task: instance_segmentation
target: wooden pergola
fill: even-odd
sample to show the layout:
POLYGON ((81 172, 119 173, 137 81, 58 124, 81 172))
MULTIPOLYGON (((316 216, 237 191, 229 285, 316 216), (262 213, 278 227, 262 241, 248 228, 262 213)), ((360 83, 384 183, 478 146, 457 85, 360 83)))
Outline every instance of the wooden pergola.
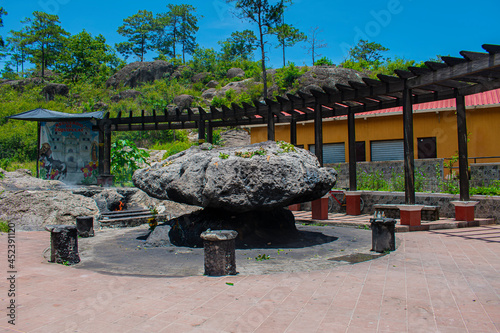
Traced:
POLYGON ((290 143, 296 144, 296 124, 301 121, 314 120, 315 142, 315 153, 320 163, 323 164, 323 143, 322 122, 324 118, 347 115, 348 121, 349 175, 351 192, 357 190, 356 178, 355 117, 357 113, 384 109, 399 106, 403 106, 405 191, 405 203, 411 205, 415 204, 413 119, 413 104, 456 98, 459 160, 460 201, 469 201, 469 187, 465 96, 499 88, 500 84, 500 45, 484 44, 483 49, 487 52, 460 52, 462 57, 441 57, 443 62, 425 62, 427 68, 411 67, 407 71, 395 70, 396 76, 378 75, 378 80, 366 78, 361 82, 351 82, 347 85, 336 84, 335 88, 324 86, 322 91, 312 90, 310 94, 300 92, 295 95, 288 94, 275 100, 265 99, 264 103, 255 100, 252 105, 244 102, 241 106, 233 103, 231 108, 226 107, 218 108, 211 106, 208 110, 200 107, 183 110, 176 109, 174 114, 169 114, 166 110, 160 113, 153 110, 151 115, 142 111, 140 116, 134 116, 131 111, 126 117, 120 112, 116 118, 109 118, 109 112, 103 119, 99 120, 97 126, 100 132, 100 140, 104 147, 101 151, 101 174, 110 174, 110 157, 111 131, 120 131, 180 129, 198 128, 200 141, 204 139, 207 133, 208 142, 212 142, 212 130, 217 127, 238 126, 257 124, 267 124, 268 140, 275 140, 275 123, 290 123, 290 143))

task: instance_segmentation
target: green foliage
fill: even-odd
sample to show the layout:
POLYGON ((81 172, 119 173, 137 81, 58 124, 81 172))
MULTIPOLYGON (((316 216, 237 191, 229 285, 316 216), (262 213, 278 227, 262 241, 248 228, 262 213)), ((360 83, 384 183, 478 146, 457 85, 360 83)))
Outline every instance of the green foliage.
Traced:
POLYGON ((227 159, 229 158, 229 154, 224 153, 220 152, 219 154, 219 158, 222 159, 227 159))
POLYGON ((314 66, 334 66, 334 65, 333 61, 325 56, 321 58, 314 63, 314 66))
POLYGON ((267 260, 271 259, 270 255, 262 254, 260 254, 256 256, 255 259, 256 261, 260 261, 267 260))
POLYGON ((286 23, 283 23, 269 29, 269 32, 277 37, 278 41, 276 48, 282 48, 283 66, 284 67, 286 62, 285 57, 285 47, 292 47, 296 44, 303 41, 307 40, 307 36, 302 32, 298 29, 286 23))
POLYGON ((118 140, 111 145, 111 172, 115 177, 115 183, 124 183, 130 181, 135 170, 139 169, 140 165, 144 163, 147 164, 146 159, 150 155, 147 151, 139 149, 136 147, 135 143, 129 140, 118 140))
POLYGON ((109 45, 107 45, 104 37, 100 34, 95 38, 90 34, 84 30, 83 31, 68 38, 65 44, 65 47, 58 61, 59 65, 58 70, 62 72, 65 78, 68 78, 75 82, 84 79, 96 80, 100 83, 104 82, 107 78, 107 74, 112 74, 106 70, 108 66, 113 67, 119 66, 120 60, 116 56, 109 45))
POLYGON ((26 24, 24 29, 17 33, 21 40, 21 46, 25 47, 27 52, 33 61, 41 70, 42 78, 46 67, 54 64, 63 48, 63 44, 65 37, 70 35, 59 25, 60 21, 58 16, 38 11, 33 11, 33 17, 27 18, 20 23, 26 24))
POLYGON ((177 57, 176 45, 180 43, 182 55, 182 62, 185 63, 185 54, 193 54, 196 48, 195 35, 199 29, 198 25, 198 19, 199 17, 194 14, 196 10, 195 6, 184 4, 177 5, 171 4, 167 4, 168 12, 163 14, 159 14, 157 18, 158 29, 157 42, 160 47, 160 51, 175 58, 177 57))
POLYGON ((278 152, 283 153, 297 152, 296 151, 295 147, 293 144, 285 142, 286 141, 277 141, 277 144, 280 148, 282 150, 278 152))
POLYGON ((297 80, 305 71, 305 69, 301 69, 297 67, 294 63, 289 63, 288 66, 276 70, 275 81, 277 85, 282 93, 287 91, 292 88, 296 90, 300 86, 297 80))
POLYGON ((253 56, 253 52, 257 46, 257 39, 253 31, 247 29, 241 32, 237 31, 232 33, 230 37, 223 41, 219 41, 218 44, 221 45, 222 53, 221 57, 223 61, 230 61, 236 58, 240 58, 246 60, 250 60, 253 56))
POLYGON ((470 189, 470 194, 473 195, 479 195, 496 196, 500 196, 500 181, 496 180, 489 186, 485 186, 475 187, 470 189))
POLYGON ((144 60, 144 56, 148 50, 154 49, 153 38, 156 27, 156 22, 154 19, 152 12, 145 10, 139 10, 137 13, 123 20, 124 24, 118 28, 117 32, 121 35, 127 38, 127 41, 116 44, 117 49, 126 59, 131 55, 135 55, 142 61, 144 60))
POLYGON ((166 150, 166 154, 165 152, 162 159, 165 159, 170 156, 174 155, 187 149, 188 149, 196 143, 194 143, 186 141, 175 141, 173 142, 165 143, 161 144, 157 144, 152 147, 152 149, 159 150, 166 150))
POLYGON ((4 233, 8 233, 10 232, 10 228, 8 222, 4 221, 5 220, 0 220, 0 232, 4 233))
POLYGON ((369 42, 366 40, 360 39, 357 45, 356 45, 349 50, 349 54, 351 59, 358 61, 365 61, 369 63, 382 63, 385 59, 381 53, 389 51, 389 49, 384 47, 380 44, 373 42, 369 42))
MULTIPOLYGON (((3 20, 2 16, 8 14, 4 9, 3 7, 0 7, 0 27, 3 27, 3 20)), ((4 47, 4 42, 1 36, 0 37, 0 46, 4 47)))

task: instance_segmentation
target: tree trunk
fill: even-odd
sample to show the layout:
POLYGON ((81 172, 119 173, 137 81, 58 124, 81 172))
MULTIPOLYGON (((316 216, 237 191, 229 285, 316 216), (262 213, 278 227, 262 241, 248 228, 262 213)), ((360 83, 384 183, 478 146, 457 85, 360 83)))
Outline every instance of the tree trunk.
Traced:
POLYGON ((259 25, 260 46, 261 50, 261 63, 262 67, 263 87, 263 97, 267 99, 267 76, 265 64, 265 57, 264 40, 262 28, 261 16, 259 15, 258 25, 259 25))
POLYGON ((283 67, 287 66, 286 65, 285 58, 285 45, 283 42, 282 46, 283 44, 283 67))
POLYGON ((41 64, 42 78, 44 78, 44 71, 45 61, 44 44, 42 41, 42 59, 41 64))

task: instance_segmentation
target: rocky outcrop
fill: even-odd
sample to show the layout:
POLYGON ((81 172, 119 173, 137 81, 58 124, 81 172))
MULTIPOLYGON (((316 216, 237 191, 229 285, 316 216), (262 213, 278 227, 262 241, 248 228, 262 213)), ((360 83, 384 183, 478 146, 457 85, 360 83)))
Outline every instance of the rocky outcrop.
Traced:
POLYGON ((210 88, 202 92, 202 98, 207 99, 212 99, 216 96, 217 92, 218 91, 214 88, 210 88))
POLYGON ((201 82, 205 80, 210 74, 211 73, 205 72, 201 72, 203 73, 198 73, 192 76, 191 81, 194 83, 201 82))
POLYGON ((194 100, 194 97, 190 95, 184 94, 183 94, 175 97, 173 101, 181 111, 185 109, 189 108, 194 100))
POLYGON ((129 98, 131 98, 135 100, 138 96, 142 95, 142 93, 136 90, 130 89, 121 92, 111 97, 111 101, 115 102, 116 103, 122 100, 129 98))
POLYGON ((270 141, 238 148, 203 149, 197 146, 172 156, 161 162, 135 172, 133 178, 135 185, 153 197, 204 207, 216 208, 234 212, 245 212, 255 210, 265 210, 283 207, 291 204, 314 200, 323 196, 336 182, 336 171, 332 168, 321 168, 315 156, 306 150, 270 141))
POLYGON ((369 76, 355 70, 346 68, 330 66, 315 66, 309 71, 303 74, 298 80, 301 87, 300 91, 308 92, 312 89, 322 91, 321 86, 327 86, 336 89, 334 84, 339 84, 348 85, 348 81, 363 82, 361 78, 369 76))
POLYGON ((115 89, 121 85, 133 88, 141 84, 141 83, 150 82, 160 79, 167 75, 171 75, 174 71, 174 67, 172 64, 162 60, 158 60, 151 62, 136 62, 128 64, 116 73, 106 81, 106 86, 115 88, 115 89))
POLYGON ((56 95, 64 96, 68 96, 69 91, 69 87, 68 86, 64 84, 53 83, 49 83, 43 87, 40 93, 40 95, 44 96, 45 97, 47 101, 53 100, 54 99, 56 95))
POLYGON ((124 196, 120 194, 115 190, 111 189, 105 189, 92 197, 96 203, 101 213, 106 212, 117 210, 125 209, 125 203, 124 196))
POLYGON ((249 133, 245 130, 238 129, 240 130, 234 129, 236 130, 229 130, 221 133, 220 136, 221 136, 222 146, 227 147, 237 147, 246 146, 250 144, 251 142, 251 138, 249 133))
POLYGON ((15 222, 18 229, 23 230, 41 230, 47 225, 67 224, 72 225, 76 224, 76 217, 81 216, 95 216, 99 211, 93 199, 73 194, 69 191, 48 191, 44 190, 40 191, 23 190, 21 191, 5 191, 0 194, 0 219, 15 222))
POLYGON ((45 180, 33 177, 31 171, 26 169, 19 169, 12 172, 8 172, 4 170, 0 169, 0 173, 4 175, 3 179, 0 177, 0 192, 4 191, 41 190, 62 190, 67 189, 66 185, 62 182, 57 180, 45 180))
POLYGON ((208 88, 216 88, 218 86, 219 82, 214 80, 212 80, 210 81, 206 84, 207 89, 208 88))
POLYGON ((234 90, 235 94, 239 94, 244 91, 248 90, 249 87, 256 84, 253 79, 247 79, 240 81, 232 82, 217 90, 216 95, 220 97, 224 97, 225 96, 227 91, 232 90, 234 90))
POLYGON ((165 209, 165 214, 171 218, 174 218, 200 210, 202 208, 196 206, 183 204, 168 200, 161 200, 148 196, 143 190, 139 190, 131 196, 127 202, 128 207, 138 207, 147 208, 153 206, 158 207, 163 206, 165 209))
POLYGON ((230 79, 237 77, 239 78, 243 78, 245 75, 245 73, 243 69, 239 68, 232 68, 228 70, 226 76, 230 79))

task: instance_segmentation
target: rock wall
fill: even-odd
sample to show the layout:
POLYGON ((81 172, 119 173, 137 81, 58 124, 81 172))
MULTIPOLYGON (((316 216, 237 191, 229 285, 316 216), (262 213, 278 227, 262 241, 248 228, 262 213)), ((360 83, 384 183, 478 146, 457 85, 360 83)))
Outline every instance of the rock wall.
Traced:
MULTIPOLYGON (((443 180, 443 159, 421 159, 419 160, 415 160, 415 172, 420 173, 424 175, 425 181, 423 191, 437 191, 438 189, 439 180, 443 180)), ((384 161, 382 162, 357 162, 357 173, 372 173, 375 171, 379 172, 384 180, 390 181, 394 174, 399 175, 404 175, 404 168, 403 161, 384 161)), ((335 164, 327 164, 324 166, 329 166, 335 168, 338 173, 336 188, 349 188, 349 163, 337 163, 335 164)))

